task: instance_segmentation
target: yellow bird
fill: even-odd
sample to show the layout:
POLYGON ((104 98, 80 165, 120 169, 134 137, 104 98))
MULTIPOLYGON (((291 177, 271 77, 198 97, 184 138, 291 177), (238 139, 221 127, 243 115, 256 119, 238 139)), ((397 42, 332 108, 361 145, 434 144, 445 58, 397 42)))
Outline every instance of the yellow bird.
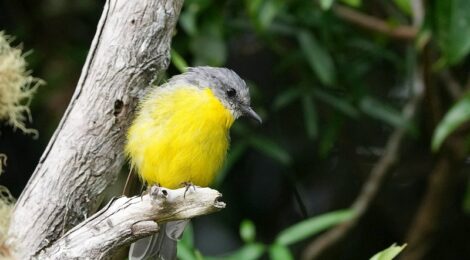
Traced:
MULTIPOLYGON (((182 187, 186 182, 199 186, 208 186, 213 182, 224 161, 229 145, 229 130, 235 120, 241 116, 248 116, 261 123, 261 119, 255 111, 251 108, 249 90, 245 82, 234 71, 224 68, 202 67, 189 68, 185 73, 173 77, 166 83, 151 90, 141 102, 136 116, 128 131, 125 150, 133 167, 144 182, 148 185, 156 184, 171 189, 182 187)), ((158 247, 157 252, 131 252, 129 259, 145 259, 151 254, 157 255, 162 259, 172 259, 176 257, 176 252, 171 247, 169 255, 162 252, 162 242, 148 240, 144 243, 161 245, 151 245, 145 251, 151 251, 158 247)), ((166 225, 167 233, 176 233, 168 230, 170 222, 166 225)))

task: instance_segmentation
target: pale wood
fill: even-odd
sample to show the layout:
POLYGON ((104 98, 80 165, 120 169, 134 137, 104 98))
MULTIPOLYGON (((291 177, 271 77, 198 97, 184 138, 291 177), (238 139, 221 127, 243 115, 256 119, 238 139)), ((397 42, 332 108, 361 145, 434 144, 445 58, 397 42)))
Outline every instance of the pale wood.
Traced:
POLYGON ((111 202, 104 208, 65 234, 50 247, 40 253, 38 258, 43 259, 103 259, 110 258, 116 249, 159 231, 157 222, 162 222, 186 219, 215 212, 225 207, 224 203, 220 201, 221 194, 213 189, 205 188, 188 189, 184 188, 174 190, 152 187, 151 192, 147 195, 132 198, 122 197, 111 202))
POLYGON ((40 160, 36 169, 19 199, 13 213, 7 243, 19 259, 29 259, 38 255, 40 251, 54 247, 53 243, 67 231, 95 212, 102 201, 102 193, 115 179, 124 162, 123 147, 126 129, 132 117, 138 94, 147 86, 154 77, 164 71, 169 63, 169 53, 171 40, 183 0, 108 0, 105 7, 73 97, 59 125, 40 160))

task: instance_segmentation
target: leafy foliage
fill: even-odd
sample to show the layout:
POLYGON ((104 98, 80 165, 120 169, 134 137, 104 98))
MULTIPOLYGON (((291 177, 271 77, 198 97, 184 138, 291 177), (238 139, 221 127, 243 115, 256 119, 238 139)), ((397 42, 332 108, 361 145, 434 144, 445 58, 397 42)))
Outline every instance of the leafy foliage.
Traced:
POLYGON ((301 48, 303 52, 306 56, 308 63, 313 72, 317 75, 319 80, 326 85, 333 85, 336 78, 336 74, 333 62, 331 57, 327 51, 322 47, 313 34, 307 31, 300 31, 297 36, 301 48))
POLYGON ((465 0, 449 0, 447 1, 435 1, 436 32, 438 41, 444 56, 443 58, 450 64, 458 64, 470 51, 470 31, 470 17, 467 12, 470 8, 470 2, 465 0))
MULTIPOLYGON (((182 239, 178 246, 178 257, 183 260, 203 259, 214 260, 212 259, 229 260, 247 259, 252 260, 259 259, 263 254, 267 252, 272 260, 287 260, 294 259, 292 254, 288 246, 327 229, 342 222, 346 221, 354 216, 353 210, 340 210, 313 217, 304 221, 297 223, 292 226, 287 228, 279 233, 274 243, 270 245, 266 245, 256 241, 256 229, 254 223, 248 220, 241 221, 240 230, 240 236, 246 244, 237 250, 222 256, 214 257, 207 257, 203 256, 194 248, 192 227, 190 225, 185 231, 182 239)), ((375 258, 384 260, 389 258, 375 258)), ((383 253, 388 255, 391 253, 383 253)))
MULTIPOLYGON (((335 5, 345 5, 375 16, 386 13, 381 19, 391 26, 409 25, 413 18, 411 1, 405 0, 386 1, 375 4, 358 0, 329 0, 307 1, 256 0, 236 1, 190 0, 185 2, 180 21, 180 30, 175 38, 172 62, 176 70, 183 71, 185 66, 207 65, 237 67, 250 86, 252 92, 254 108, 261 114, 265 123, 261 128, 252 128, 245 122, 237 122, 232 131, 233 144, 225 166, 215 184, 223 189, 225 178, 235 178, 231 171, 243 172, 252 169, 241 165, 256 165, 258 161, 268 161, 270 172, 255 172, 254 176, 272 174, 277 171, 281 172, 279 182, 313 192, 306 180, 320 178, 321 173, 311 171, 329 160, 342 160, 334 155, 340 145, 347 143, 349 150, 383 144, 386 137, 392 128, 404 128, 416 138, 422 138, 419 122, 406 120, 403 116, 403 105, 412 93, 414 69, 424 45, 437 46, 442 55, 433 64, 438 70, 463 63, 470 49, 469 44, 468 0, 432 1, 427 5, 425 25, 417 36, 416 43, 395 42, 390 36, 358 29, 339 17, 335 10, 335 5)), ((266 254, 272 259, 295 259, 289 247, 354 216, 350 210, 332 212, 302 221, 278 232, 272 244, 263 243, 264 238, 258 238, 254 222, 244 220, 240 227, 241 245, 239 249, 223 255, 223 259, 256 259, 266 254)), ((431 145, 435 151, 447 136, 459 126, 468 121, 465 97, 447 115, 437 129, 431 145)), ((373 259, 391 259, 393 253, 400 251, 400 247, 391 247, 373 259)), ((192 257, 198 255, 191 244, 192 257)), ((252 177, 244 174, 243 181, 252 177)))
POLYGON ((354 216, 354 212, 350 210, 342 210, 324 214, 298 223, 284 230, 277 236, 276 243, 282 245, 290 245, 299 241, 303 240, 328 228, 342 222, 346 221, 350 219, 354 216))
POLYGON ((440 148, 445 139, 460 126, 464 123, 470 121, 470 94, 464 97, 453 106, 447 113, 441 122, 440 122, 435 131, 432 142, 432 148, 435 152, 440 148))
POLYGON ((391 260, 395 258, 406 246, 406 244, 405 244, 401 246, 397 246, 395 243, 388 248, 374 255, 370 260, 391 260))

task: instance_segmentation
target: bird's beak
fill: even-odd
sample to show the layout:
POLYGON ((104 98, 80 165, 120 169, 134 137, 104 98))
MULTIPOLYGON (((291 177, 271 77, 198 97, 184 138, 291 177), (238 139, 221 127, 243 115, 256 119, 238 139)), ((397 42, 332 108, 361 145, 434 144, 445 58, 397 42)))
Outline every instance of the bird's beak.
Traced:
POLYGON ((255 120, 260 124, 262 124, 262 120, 260 116, 250 107, 247 107, 243 108, 243 115, 251 118, 255 120))

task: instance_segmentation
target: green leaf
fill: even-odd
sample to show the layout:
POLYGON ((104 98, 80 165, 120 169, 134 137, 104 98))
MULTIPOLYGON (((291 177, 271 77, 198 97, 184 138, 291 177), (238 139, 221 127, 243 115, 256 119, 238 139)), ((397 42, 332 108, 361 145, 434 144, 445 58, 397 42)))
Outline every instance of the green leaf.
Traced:
POLYGON ((250 220, 243 220, 240 226, 240 236, 245 243, 250 243, 255 241, 256 231, 254 223, 250 220))
POLYGON ((282 231, 277 237, 276 242, 281 245, 290 245, 305 239, 312 236, 333 226, 351 219, 355 215, 353 210, 347 209, 346 210, 342 210, 331 212, 302 221, 282 231))
POLYGON ((197 5, 193 3, 192 3, 185 7, 181 13, 179 21, 179 23, 183 29, 187 34, 191 36, 195 36, 198 32, 196 22, 196 17, 198 9, 197 5))
POLYGON ((314 139, 318 136, 317 115, 316 110, 313 102, 311 96, 307 95, 302 98, 303 109, 304 119, 306 127, 307 134, 310 139, 314 139))
POLYGON ((323 10, 329 10, 331 7, 334 1, 335 0, 320 0, 320 6, 322 9, 323 10))
POLYGON ((184 5, 183 10, 186 9, 187 9, 197 13, 205 10, 209 8, 207 7, 211 7, 211 5, 213 2, 213 0, 186 0, 188 1, 184 1, 184 5))
POLYGON ((283 1, 276 1, 272 0, 270 1, 264 1, 264 2, 260 9, 260 12, 257 14, 259 27, 261 30, 265 30, 269 28, 277 15, 282 8, 283 6, 283 1))
POLYGON ((470 17, 469 13, 470 7, 470 1, 466 0, 443 0, 439 1, 435 1, 435 8, 434 19, 436 22, 437 37, 439 45, 447 62, 452 65, 459 63, 470 51, 470 17))
POLYGON ((292 260, 294 259, 290 251, 286 246, 277 244, 274 244, 270 246, 269 251, 270 259, 273 260, 292 260))
POLYGON ((174 66, 182 73, 184 73, 187 69, 188 65, 186 61, 184 59, 176 50, 172 49, 171 48, 170 54, 171 52, 171 60, 174 66))
POLYGON ((304 30, 300 30, 297 35, 301 50, 302 50, 312 70, 318 77, 321 82, 325 85, 330 86, 334 84, 335 82, 336 73, 333 61, 328 51, 321 46, 312 33, 304 30))
POLYGON ((193 247, 194 245, 194 236, 193 227, 190 221, 186 226, 182 236, 182 238, 180 241, 180 243, 184 243, 186 245, 190 247, 193 247))
POLYGON ((451 108, 446 114, 441 122, 437 126, 432 139, 432 150, 437 151, 448 136, 460 126, 466 122, 470 119, 470 94, 467 94, 455 104, 451 108))
POLYGON ((401 112, 394 108, 372 97, 364 97, 360 102, 360 107, 363 112, 368 115, 372 117, 383 121, 393 126, 398 127, 410 127, 409 123, 403 116, 401 112))
POLYGON ((226 62, 227 51, 224 39, 223 38, 223 21, 216 20, 209 24, 207 24, 200 29, 198 34, 194 37, 190 43, 190 47, 195 59, 194 63, 196 66, 200 65, 221 66, 226 62))
POLYGON ((195 250, 194 252, 195 258, 196 256, 196 260, 203 260, 207 259, 207 258, 203 256, 201 252, 199 250, 195 250))
POLYGON ((199 32, 197 26, 197 22, 198 18, 202 16, 206 18, 208 13, 206 9, 212 5, 212 0, 191 0, 189 1, 184 1, 184 6, 180 14, 179 23, 185 33, 186 32, 189 36, 195 37, 199 32))
POLYGON ((288 88, 288 89, 282 92, 274 99, 273 104, 273 110, 278 111, 286 106, 290 104, 300 97, 304 91, 300 88, 288 88))
POLYGON ((265 31, 270 28, 274 20, 282 9, 283 11, 284 1, 280 0, 272 0, 268 1, 258 0, 246 0, 245 5, 250 18, 256 29, 260 31, 265 31))
POLYGON ((252 137, 250 140, 250 144, 255 148, 266 155, 285 165, 289 165, 291 163, 292 159, 288 152, 283 148, 276 143, 269 139, 265 137, 261 136, 255 136, 257 137, 252 137))
POLYGON ((247 10, 251 17, 252 16, 256 16, 260 11, 261 5, 262 7, 263 0, 245 0, 245 5, 247 10))
POLYGON ((341 2, 350 6, 355 7, 356 7, 356 8, 361 6, 362 2, 362 0, 341 0, 341 2))
POLYGON ((188 223, 183 233, 182 239, 177 243, 177 253, 178 259, 185 260, 195 260, 197 259, 194 253, 194 244, 193 231, 192 224, 188 223))
POLYGON ((314 96, 324 102, 328 104, 334 108, 348 116, 352 117, 353 118, 358 118, 359 114, 358 110, 344 98, 339 98, 332 95, 319 89, 314 89, 313 92, 314 96))
POLYGON ((181 260, 196 260, 196 257, 192 248, 187 245, 183 243, 177 243, 177 258, 181 260))
POLYGON ((222 260, 241 260, 239 259, 248 260, 253 260, 257 259, 261 257, 265 250, 265 246, 263 244, 259 243, 251 243, 245 245, 239 249, 234 252, 230 253, 229 255, 218 257, 215 259, 222 260))
POLYGON ((372 257, 371 256, 370 260, 391 260, 395 258, 406 246, 406 244, 397 247, 395 243, 388 248, 376 254, 372 257))
POLYGON ((404 13, 408 15, 411 15, 412 13, 410 0, 394 0, 395 5, 404 13))

